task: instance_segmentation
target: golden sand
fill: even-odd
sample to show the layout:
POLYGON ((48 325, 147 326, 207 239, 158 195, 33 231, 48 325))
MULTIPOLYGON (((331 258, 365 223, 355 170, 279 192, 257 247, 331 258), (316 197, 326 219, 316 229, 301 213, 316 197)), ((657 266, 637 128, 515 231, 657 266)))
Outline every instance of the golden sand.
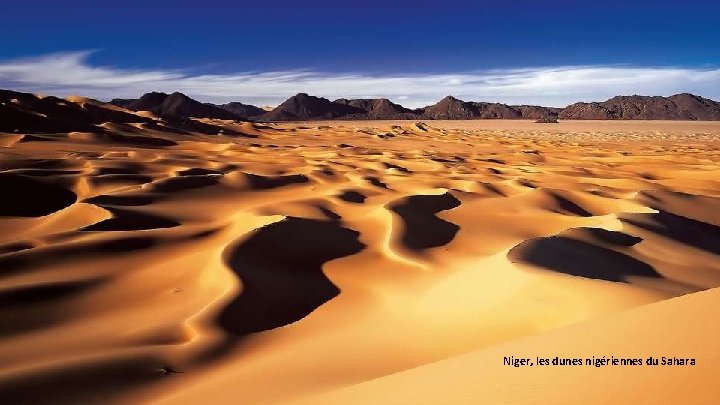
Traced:
POLYGON ((489 121, 252 123, 212 122, 242 135, 181 135, 133 125, 105 124, 106 131, 172 142, 139 144, 98 134, 0 134, 0 161, 5 181, 37 191, 38 198, 24 201, 21 208, 35 215, 0 217, 0 396, 10 403, 28 402, 193 404, 200 403, 538 403, 665 402, 712 403, 720 353, 716 307, 720 273, 720 122, 565 122, 489 121), (503 366, 503 356, 692 356, 699 362, 696 367, 598 368, 519 368, 503 366), (67 190, 77 199, 64 204, 67 190))

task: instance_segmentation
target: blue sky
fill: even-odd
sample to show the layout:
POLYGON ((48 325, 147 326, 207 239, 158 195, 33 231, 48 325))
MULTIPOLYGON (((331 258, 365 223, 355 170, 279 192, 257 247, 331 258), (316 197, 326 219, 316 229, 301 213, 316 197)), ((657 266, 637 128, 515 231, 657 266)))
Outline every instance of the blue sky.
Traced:
POLYGON ((450 93, 467 99, 560 105, 574 101, 606 98, 613 95, 639 93, 665 95, 686 91, 720 99, 720 2, 700 1, 521 1, 517 0, 460 2, 429 0, 403 1, 216 1, 39 1, 3 3, 3 22, 0 26, 0 87, 62 95, 80 93, 100 98, 133 97, 150 90, 182 90, 203 101, 237 100, 272 105, 297 92, 306 91, 331 98, 385 96, 411 106, 422 105, 450 93))

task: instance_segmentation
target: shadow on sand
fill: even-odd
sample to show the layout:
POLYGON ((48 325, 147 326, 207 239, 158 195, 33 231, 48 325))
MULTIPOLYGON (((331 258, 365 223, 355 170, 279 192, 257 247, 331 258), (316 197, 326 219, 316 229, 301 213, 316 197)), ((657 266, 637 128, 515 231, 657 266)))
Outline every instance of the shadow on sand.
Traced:
POLYGON ((366 246, 358 241, 359 232, 339 226, 338 222, 289 217, 284 220, 258 229, 241 242, 226 252, 225 261, 241 280, 243 290, 219 315, 219 325, 233 334, 244 334, 263 331, 283 326, 302 319, 318 307, 339 294, 339 289, 323 274, 322 267, 328 261, 360 252, 366 246))

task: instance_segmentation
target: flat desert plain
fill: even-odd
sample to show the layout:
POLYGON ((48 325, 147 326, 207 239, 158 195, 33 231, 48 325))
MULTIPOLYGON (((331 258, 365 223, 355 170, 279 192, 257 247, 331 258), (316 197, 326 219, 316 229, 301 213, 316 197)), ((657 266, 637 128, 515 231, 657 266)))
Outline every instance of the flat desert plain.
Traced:
POLYGON ((267 124, 204 120, 224 129, 219 135, 167 131, 160 125, 106 123, 104 133, 0 134, 0 397, 3 403, 315 404, 528 403, 717 403, 720 366, 720 186, 720 122, 570 121, 546 125, 525 121, 341 121, 267 124), (506 358, 693 358, 696 365, 645 366, 515 366, 504 364, 506 358))

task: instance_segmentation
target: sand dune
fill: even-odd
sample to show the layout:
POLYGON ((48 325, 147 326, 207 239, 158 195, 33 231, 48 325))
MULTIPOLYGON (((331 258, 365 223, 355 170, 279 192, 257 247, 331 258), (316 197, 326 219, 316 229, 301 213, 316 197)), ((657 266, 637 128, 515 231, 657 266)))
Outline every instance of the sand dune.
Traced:
MULTIPOLYGON (((104 122, 81 132, 0 133, 0 312, 0 399, 8 403, 283 403, 295 401, 418 403, 446 398, 448 402, 526 402, 545 397, 561 403, 560 390, 540 385, 561 379, 569 402, 614 383, 620 400, 634 398, 651 383, 659 385, 646 402, 669 395, 667 381, 677 381, 673 391, 703 401, 715 371, 719 353, 711 339, 716 328, 708 311, 716 305, 720 279, 720 123, 568 122, 550 126, 524 121, 433 122, 429 124, 401 121, 258 124, 209 119, 172 121, 113 107, 123 122, 104 122), (593 372, 591 367, 575 374, 557 369, 546 374, 500 368, 502 353, 590 353, 590 348, 604 354, 693 354, 703 362, 691 371, 593 372), (683 324, 683 328, 660 329, 667 323, 683 324), (644 334, 630 334, 633 324, 644 334)), ((93 101, 72 98, 64 108, 75 111, 74 104, 95 105, 93 101)))
POLYGON ((304 399, 294 403, 313 404, 363 403, 418 404, 452 403, 456 404, 501 403, 605 404, 609 402, 646 404, 671 403, 713 404, 718 401, 714 377, 720 369, 715 341, 720 325, 713 313, 720 295, 720 290, 715 289, 654 304, 622 313, 514 341, 345 388, 329 393, 304 399), (514 368, 503 364, 504 356, 582 359, 596 357, 638 358, 645 362, 647 357, 660 356, 658 365, 648 367, 603 365, 514 368), (662 365, 662 357, 671 358, 703 358, 697 366, 662 365))

